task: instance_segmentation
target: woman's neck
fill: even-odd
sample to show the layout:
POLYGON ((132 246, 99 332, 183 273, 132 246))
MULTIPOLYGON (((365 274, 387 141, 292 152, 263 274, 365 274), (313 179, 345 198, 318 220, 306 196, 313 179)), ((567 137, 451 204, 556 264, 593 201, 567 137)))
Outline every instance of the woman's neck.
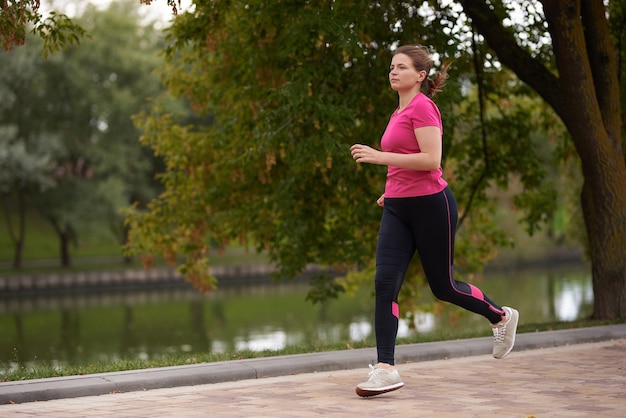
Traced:
POLYGON ((420 90, 418 89, 412 89, 412 90, 404 92, 399 92, 398 95, 399 99, 398 110, 399 111, 403 110, 419 93, 420 95, 420 90))

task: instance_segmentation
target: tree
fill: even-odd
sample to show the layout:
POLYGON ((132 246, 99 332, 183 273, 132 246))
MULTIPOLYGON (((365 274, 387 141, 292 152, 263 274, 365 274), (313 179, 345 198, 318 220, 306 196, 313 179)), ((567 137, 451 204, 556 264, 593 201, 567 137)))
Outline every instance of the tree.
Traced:
MULTIPOLYGON (((37 35, 43 42, 44 57, 73 45, 80 44, 81 40, 87 35, 85 29, 63 14, 52 11, 47 17, 40 13, 41 0, 3 0, 0 5, 0 43, 5 51, 11 51, 14 47, 23 45, 26 40, 27 30, 30 26, 32 33, 37 35)), ((175 16, 180 6, 180 0, 166 0, 175 16)), ((150 5, 154 0, 140 0, 140 3, 150 5)))
POLYGON ((27 209, 26 197, 31 190, 40 191, 52 186, 53 182, 47 174, 51 165, 49 155, 41 150, 27 151, 24 143, 15 141, 17 130, 12 127, 0 127, 0 195, 2 202, 2 210, 6 223, 6 227, 14 248, 12 267, 18 270, 22 265, 27 209))
MULTIPOLYGON (((13 100, 7 101, 0 117, 0 125, 17 126, 17 133, 8 143, 9 148, 26 149, 26 156, 32 159, 41 154, 45 157, 45 168, 46 180, 55 187, 37 188, 14 181, 6 186, 7 194, 16 202, 27 202, 49 221, 59 238, 61 265, 68 266, 71 262, 70 245, 77 242, 81 235, 100 233, 106 228, 113 229, 122 245, 127 236, 119 210, 134 201, 145 202, 152 197, 157 186, 152 179, 156 158, 136 140, 139 135, 131 116, 149 107, 147 98, 161 94, 162 90, 154 71, 161 61, 157 54, 162 37, 151 25, 141 26, 137 4, 112 3, 108 10, 102 12, 91 6, 76 20, 88 28, 93 37, 79 46, 72 46, 46 60, 41 59, 40 47, 34 38, 22 47, 6 53, 0 57, 6 70, 3 87, 12 92, 13 100), (30 57, 28 61, 18 58, 24 55, 30 57)), ((3 172, 15 176, 19 173, 7 166, 3 172)))
POLYGON ((624 139, 620 79, 623 68, 618 71, 617 57, 624 55, 623 49, 616 52, 616 40, 610 31, 609 21, 623 21, 623 1, 610 1, 608 11, 602 0, 560 2, 551 0, 542 0, 543 14, 531 6, 523 10, 536 24, 529 27, 534 31, 546 24, 552 42, 547 56, 525 47, 515 33, 526 28, 504 25, 502 15, 507 12, 506 4, 482 1, 462 0, 463 9, 478 32, 482 34, 501 62, 510 68, 551 106, 567 128, 580 160, 584 183, 581 194, 581 200, 588 239, 589 256, 591 260, 594 292, 594 318, 617 318, 626 316, 626 199, 626 168, 623 145, 624 139))
POLYGON ((40 5, 40 0, 5 0, 0 3, 0 43, 5 51, 10 51, 16 46, 20 46, 24 44, 28 27, 32 26, 32 33, 36 34, 44 41, 43 46, 44 57, 70 45, 79 44, 81 39, 85 34, 85 30, 70 19, 66 15, 53 12, 48 17, 44 17, 39 11, 40 5))
MULTIPOLYGON (((183 271, 200 288, 209 289, 216 284, 207 274, 209 236, 224 243, 238 235, 243 242, 253 239, 258 249, 266 249, 282 275, 293 276, 309 262, 346 267, 367 265, 372 256, 379 213, 371 203, 382 188, 383 173, 376 167, 353 167, 346 148, 355 141, 375 144, 395 99, 386 87, 386 68, 394 45, 417 41, 431 46, 445 59, 454 59, 459 70, 438 100, 445 116, 446 176, 453 180, 461 197, 464 224, 460 234, 460 252, 471 261, 485 262, 495 236, 484 209, 489 203, 484 192, 493 184, 506 188, 509 175, 517 173, 525 190, 518 203, 526 209, 531 232, 550 217, 556 195, 539 163, 538 142, 532 130, 549 129, 550 112, 532 111, 533 94, 538 94, 563 122, 580 158, 584 183, 582 198, 596 298, 595 318, 613 318, 626 316, 625 222, 626 218, 622 115, 615 45, 622 45, 621 2, 609 2, 609 13, 601 0, 579 2, 522 2, 465 0, 458 3, 353 0, 338 2, 251 1, 244 3, 196 2, 194 13, 178 16, 171 30, 167 57, 172 68, 166 80, 172 92, 189 98, 197 112, 215 115, 214 126, 181 126, 159 106, 143 121, 144 141, 168 162, 162 178, 166 191, 151 203, 148 212, 130 211, 131 253, 162 254, 173 263, 184 254, 183 271), (521 107, 503 96, 507 94, 532 98, 521 107), (504 63, 523 83, 501 70, 504 63), (475 85, 475 97, 467 96, 468 85, 475 85), (610 32, 609 19, 617 19, 614 31, 610 32), (464 110, 475 116, 461 114, 452 111, 464 110), (493 137, 503 139, 495 147, 493 137)), ((318 297, 337 292, 336 281, 321 279, 318 297)), ((561 151, 569 146, 561 143, 549 152, 561 151)))
POLYGON ((2 200, 2 209, 8 232, 14 247, 13 268, 21 268, 22 261, 28 203, 28 197, 35 193, 41 193, 57 184, 50 174, 54 165, 54 158, 60 145, 57 137, 44 135, 40 125, 32 122, 46 116, 45 105, 41 99, 40 94, 45 84, 45 77, 39 69, 43 64, 40 50, 41 46, 35 41, 31 48, 24 48, 0 55, 0 66, 3 70, 0 74, 0 89, 3 99, 0 105, 0 196, 2 200))

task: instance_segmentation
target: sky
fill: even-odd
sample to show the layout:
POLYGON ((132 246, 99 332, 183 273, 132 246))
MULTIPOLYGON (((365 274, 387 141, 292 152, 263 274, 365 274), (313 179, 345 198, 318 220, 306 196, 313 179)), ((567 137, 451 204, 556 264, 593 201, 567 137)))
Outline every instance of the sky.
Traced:
MULTIPOLYGON (((95 5, 103 9, 107 7, 109 3, 115 0, 41 0, 40 12, 45 15, 49 11, 54 10, 60 13, 64 13, 70 17, 74 17, 78 14, 90 3, 95 5)), ((142 9, 145 9, 146 17, 167 23, 172 18, 172 10, 167 4, 167 0, 153 0, 151 5, 141 5, 142 9)), ((179 7, 179 13, 188 9, 191 4, 191 0, 181 0, 181 7, 179 7)), ((118 1, 134 1, 139 3, 139 0, 116 0, 118 1)))

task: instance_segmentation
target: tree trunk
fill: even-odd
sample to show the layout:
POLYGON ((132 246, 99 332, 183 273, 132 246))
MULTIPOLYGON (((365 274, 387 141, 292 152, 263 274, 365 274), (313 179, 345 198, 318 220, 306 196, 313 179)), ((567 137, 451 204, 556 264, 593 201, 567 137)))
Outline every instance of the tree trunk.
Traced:
POLYGON ((71 261, 69 249, 70 244, 71 240, 71 234, 66 230, 59 233, 60 243, 61 265, 63 267, 71 267, 71 261))
POLYGON ((69 247, 73 237, 72 230, 68 225, 62 226, 53 216, 48 216, 48 219, 51 223, 59 239, 59 245, 61 265, 63 267, 71 267, 71 260, 70 256, 69 247))
POLYGON ((614 192, 604 194, 602 189, 609 189, 611 185, 606 185, 596 188, 589 182, 585 181, 581 201, 589 239, 589 246, 592 263, 592 272, 594 299, 594 306, 593 319, 614 319, 626 317, 626 246, 624 242, 624 234, 626 230, 624 211, 626 207, 626 191, 623 187, 617 202, 614 192), (610 211, 615 211, 616 205, 620 210, 618 215, 621 220, 621 224, 615 222, 615 217, 609 215, 610 211))
POLYGON ((9 196, 7 195, 3 196, 2 204, 5 215, 7 230, 12 241, 14 250, 12 266, 15 269, 19 269, 22 267, 23 251, 25 232, 26 206, 24 198, 19 192, 17 198, 17 215, 19 224, 17 232, 14 232, 11 214, 12 210, 8 204, 9 196))
POLYGON ((589 243, 589 250, 592 266, 594 298, 594 319, 614 319, 626 316, 626 169, 620 137, 621 133, 619 96, 614 96, 619 86, 616 76, 615 56, 611 48, 602 46, 611 43, 605 17, 599 19, 592 14, 599 13, 603 8, 593 8, 586 4, 582 10, 580 2, 571 2, 564 6, 561 2, 544 0, 544 11, 549 24, 559 75, 560 90, 566 103, 570 103, 560 115, 571 135, 581 161, 584 180, 581 201, 589 243), (594 22, 594 30, 584 30, 581 21, 594 22), (612 84, 612 88, 605 87, 607 83, 612 84), (607 67, 615 71, 607 71, 607 67))
POLYGON ((14 243, 14 255, 12 265, 13 269, 17 269, 15 270, 21 269, 22 265, 23 245, 23 240, 19 240, 15 242, 14 243))
POLYGON ((24 196, 20 193, 18 197, 18 208, 19 230, 17 239, 15 243, 15 247, 14 260, 13 265, 16 270, 22 267, 23 250, 25 238, 26 211, 26 205, 25 201, 24 196))
MULTIPOLYGON (((122 244, 121 242, 122 247, 124 247, 128 244, 129 240, 130 227, 126 224, 124 224, 122 231, 123 231, 122 244)), ((129 265, 132 263, 133 259, 129 254, 124 253, 123 258, 124 265, 125 264, 129 265)))

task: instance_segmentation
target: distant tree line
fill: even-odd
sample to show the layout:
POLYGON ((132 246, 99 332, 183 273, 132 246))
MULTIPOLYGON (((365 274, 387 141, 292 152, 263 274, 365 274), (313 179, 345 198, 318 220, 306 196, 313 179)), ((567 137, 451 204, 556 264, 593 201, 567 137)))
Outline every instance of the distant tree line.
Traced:
POLYGON ((82 236, 107 229, 115 234, 121 246, 126 241, 127 233, 120 210, 134 202, 145 203, 155 196, 161 186, 155 178, 161 160, 139 142, 140 131, 135 125, 131 117, 150 108, 150 98, 156 98, 164 92, 156 72, 164 63, 158 52, 164 47, 164 35, 150 22, 141 23, 138 5, 130 2, 116 2, 103 12, 92 5, 71 23, 85 29, 89 35, 46 57, 41 53, 45 43, 38 37, 27 35, 28 41, 22 46, 0 53, 0 187, 2 218, 14 247, 13 266, 18 269, 22 263, 27 218, 32 212, 48 221, 59 239, 60 264, 67 267, 71 262, 71 244, 78 242, 82 236))

